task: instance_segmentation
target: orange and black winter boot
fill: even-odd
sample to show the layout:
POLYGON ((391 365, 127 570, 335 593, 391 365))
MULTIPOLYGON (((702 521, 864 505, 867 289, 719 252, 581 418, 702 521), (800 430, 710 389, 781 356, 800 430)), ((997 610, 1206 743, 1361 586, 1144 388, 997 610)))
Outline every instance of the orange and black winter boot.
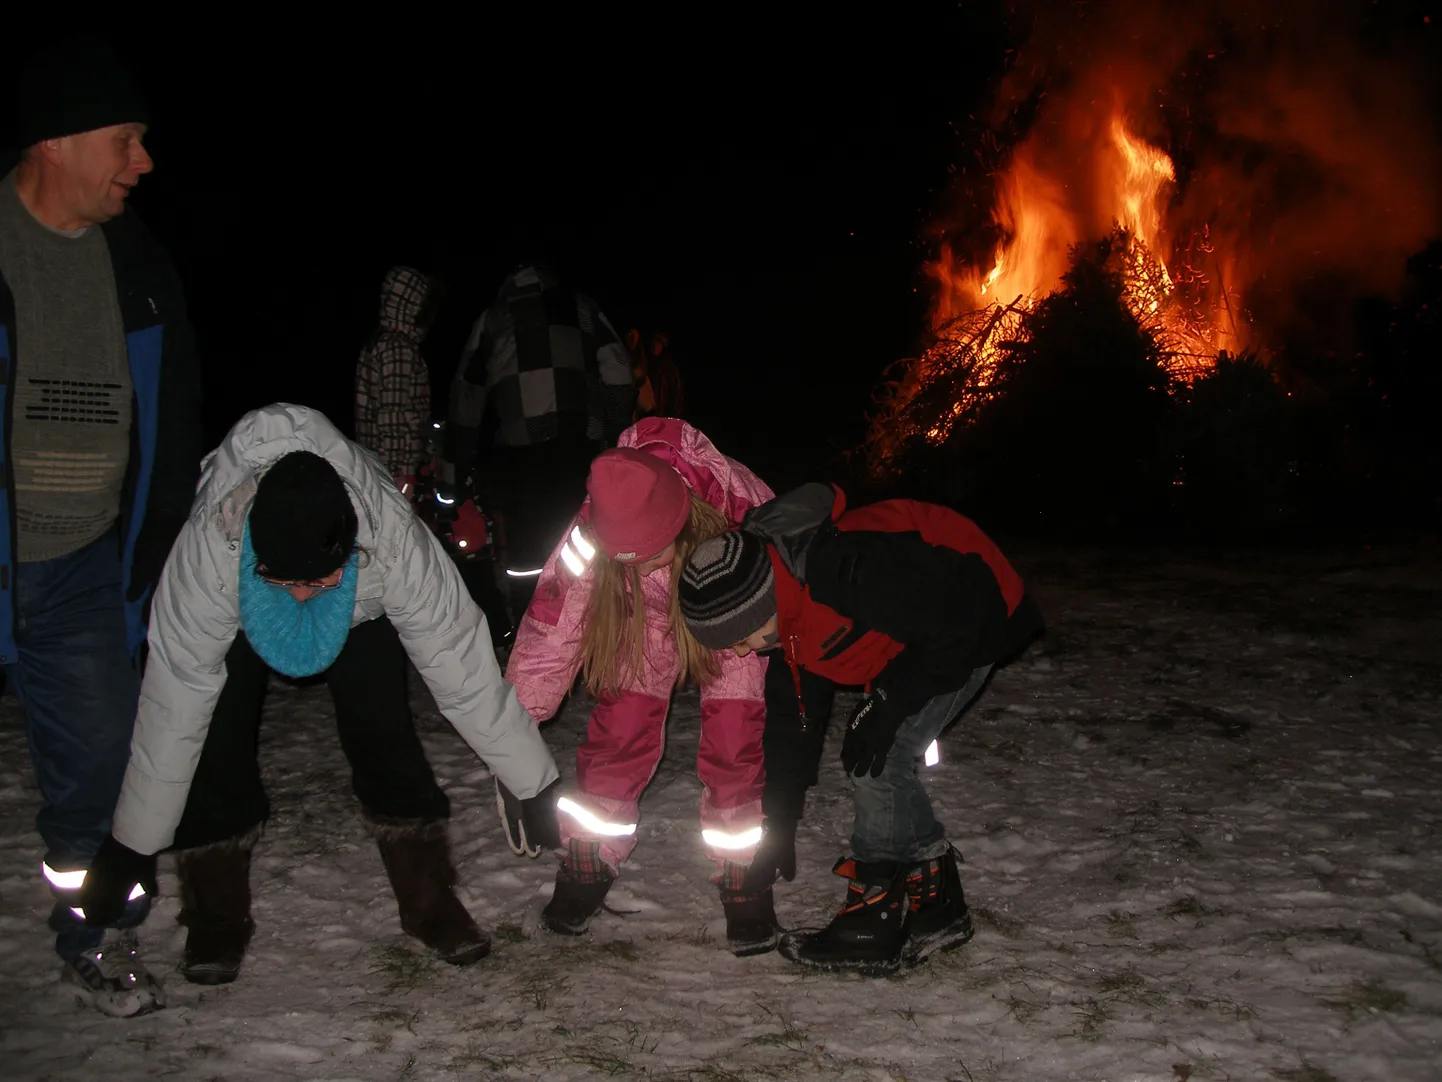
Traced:
POLYGON ((903 865, 896 862, 865 862, 843 857, 833 868, 833 872, 849 880, 845 899, 840 910, 824 929, 801 938, 787 955, 804 964, 826 969, 852 969, 875 973, 888 972, 900 967, 905 936, 904 924, 906 896, 903 865))
POLYGON ((961 885, 958 867, 960 854, 953 847, 940 856, 913 866, 907 870, 906 884, 909 906, 903 955, 908 965, 923 961, 932 954, 957 948, 970 941, 974 933, 974 928, 961 885))

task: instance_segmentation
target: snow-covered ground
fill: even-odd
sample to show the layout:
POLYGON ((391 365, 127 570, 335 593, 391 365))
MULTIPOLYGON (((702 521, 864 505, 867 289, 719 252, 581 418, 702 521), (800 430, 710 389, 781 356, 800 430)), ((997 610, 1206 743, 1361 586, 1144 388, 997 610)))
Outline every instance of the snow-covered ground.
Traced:
MULTIPOLYGON (((415 685, 425 743, 453 802, 464 900, 497 933, 493 956, 469 969, 446 967, 402 935, 380 861, 362 830, 323 688, 274 687, 262 747, 275 810, 254 871, 258 933, 239 983, 214 990, 188 985, 174 972, 182 946, 172 868, 162 861, 162 899, 143 933, 146 955, 168 982, 170 1009, 138 1020, 109 1020, 74 1004, 50 955, 31 772, 14 698, 0 706, 0 1071, 4 1079, 387 1079, 512 1078, 1042 1080, 1418 1080, 1442 1078, 1442 566, 1436 548, 1205 561, 1137 555, 1021 554, 1017 560, 1049 616, 1048 638, 996 678, 969 715, 945 737, 930 789, 967 861, 962 873, 980 928, 970 946, 895 979, 808 975, 774 955, 740 961, 723 950, 721 912, 697 843, 697 695, 677 696, 666 760, 643 801, 642 843, 610 898, 613 909, 579 942, 535 930, 555 866, 512 856, 498 832, 489 777, 415 685)), ((802 831, 799 877, 777 894, 783 923, 814 923, 839 902, 841 883, 828 872, 849 834, 849 791, 831 746, 802 831)), ((568 774, 588 708, 578 699, 545 732, 568 774)))

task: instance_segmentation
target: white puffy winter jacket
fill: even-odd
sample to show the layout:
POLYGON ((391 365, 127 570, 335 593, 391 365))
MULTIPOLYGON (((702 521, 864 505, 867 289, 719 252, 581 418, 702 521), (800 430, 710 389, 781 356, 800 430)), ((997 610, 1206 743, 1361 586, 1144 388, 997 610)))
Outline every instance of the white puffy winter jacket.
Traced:
POLYGON ((260 477, 271 464, 290 451, 307 450, 327 458, 347 485, 359 524, 357 543, 362 552, 352 626, 381 617, 389 619, 444 715, 499 779, 520 798, 533 796, 558 777, 558 770, 533 721, 499 671, 484 619, 443 549, 411 509, 374 453, 344 438, 328 419, 313 409, 281 403, 256 410, 243 417, 204 462, 192 512, 167 561, 152 604, 148 657, 128 766, 111 830, 118 841, 143 855, 158 852, 172 842, 226 674, 224 660, 239 627, 238 583, 242 530, 260 477))

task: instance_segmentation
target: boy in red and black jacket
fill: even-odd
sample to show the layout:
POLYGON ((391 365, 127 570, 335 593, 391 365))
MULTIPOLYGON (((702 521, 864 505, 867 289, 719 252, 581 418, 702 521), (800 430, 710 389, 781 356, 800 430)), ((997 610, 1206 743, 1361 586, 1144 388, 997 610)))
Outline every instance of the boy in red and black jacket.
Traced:
POLYGON ((967 942, 973 934, 953 851, 933 813, 918 772, 925 750, 980 691, 994 666, 1012 657, 1043 629, 1041 618, 1022 581, 994 543, 972 521, 939 505, 907 500, 886 501, 847 511, 840 491, 813 483, 754 509, 739 529, 718 535, 697 546, 684 569, 679 591, 682 613, 697 641, 717 650, 772 651, 766 686, 764 837, 746 885, 758 891, 795 872, 795 835, 807 788, 814 783, 835 685, 861 685, 867 692, 846 723, 841 759, 854 784, 855 817, 851 855, 834 870, 849 880, 846 903, 825 929, 784 938, 782 952, 807 965, 884 972, 967 942))

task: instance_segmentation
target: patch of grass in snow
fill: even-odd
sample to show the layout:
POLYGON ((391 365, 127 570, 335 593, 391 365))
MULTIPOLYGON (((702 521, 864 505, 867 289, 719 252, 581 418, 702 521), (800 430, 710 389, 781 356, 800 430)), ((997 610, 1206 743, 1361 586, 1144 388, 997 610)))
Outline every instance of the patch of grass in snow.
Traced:
POLYGON ((1354 981, 1339 999, 1322 1001, 1329 1007, 1347 1010, 1362 1009, 1371 1011, 1396 1012, 1408 1006, 1407 997, 1402 993, 1389 988, 1378 979, 1371 979, 1363 981, 1354 981))
POLYGON ((1137 934, 1133 926, 1134 915, 1120 910, 1113 910, 1103 918, 1109 935, 1119 938, 1137 938, 1137 934))
POLYGON ((805 1051, 809 1041, 808 1033, 796 1026, 792 1017, 784 1011, 779 1009, 774 1010, 766 1004, 758 999, 757 1004, 761 1011, 781 1027, 779 1032, 763 1034, 747 1041, 749 1045, 783 1047, 792 1051, 801 1052, 805 1051))
POLYGON ((511 944, 523 942, 525 938, 520 924, 507 922, 496 925, 492 933, 493 941, 497 943, 511 944))
POLYGON ((1246 1021, 1254 1017, 1254 1011, 1228 996, 1218 994, 1210 996, 1192 996, 1184 1000, 1185 1005, 1192 1009, 1202 1011, 1216 1011, 1226 1014, 1239 1021, 1246 1021))
POLYGON ((991 926, 1004 937, 1010 939, 1019 938, 1025 929, 1023 922, 986 907, 978 906, 971 906, 971 911, 974 915, 991 926))
POLYGON ((633 1077, 640 1077, 642 1073, 629 1061, 609 1052, 591 1048, 573 1048, 557 1054, 541 1057, 540 1064, 547 1066, 556 1066, 568 1064, 580 1065, 610 1077, 622 1076, 633 1077))
POLYGON ((1112 1016, 1110 1009, 1105 1004, 1089 997, 1084 1003, 1079 1006, 1075 1013, 1080 1021, 1075 1036, 1085 1041, 1098 1041, 1103 1036, 1106 1023, 1110 1021, 1112 1016))
POLYGON ((563 974, 543 967, 530 970, 514 985, 521 998, 528 1000, 535 1009, 545 1011, 552 997, 566 991, 569 983, 569 978, 563 974))
POLYGON ((1193 896, 1189 895, 1174 900, 1161 910, 1164 915, 1174 920, 1182 918, 1200 919, 1205 917, 1223 915, 1221 910, 1207 907, 1193 896))
POLYGON ((707 947, 711 945, 711 939, 706 930, 706 926, 702 925, 692 930, 671 932, 661 937, 663 940, 680 944, 698 947, 707 947))
POLYGON ((463 1072, 472 1077, 469 1068, 480 1067, 487 1071, 507 1071, 519 1067, 519 1057, 508 1053, 492 1051, 488 1045, 469 1044, 465 1050, 454 1054, 446 1066, 449 1070, 463 1072))
POLYGON ((1007 1011, 1021 1024, 1025 1025, 1032 1021, 1036 1016, 1046 1009, 1046 1004, 1039 1004, 1019 996, 1014 992, 1010 992, 1006 1000, 1007 1011))
POLYGON ((378 948, 369 972, 380 976, 385 983, 383 994, 393 994, 413 991, 431 982, 434 965, 434 959, 421 955, 401 945, 392 944, 378 948))
POLYGON ((1341 1082, 1335 1076, 1325 1069, 1304 1062, 1302 1067, 1298 1068, 1275 1069, 1271 1072, 1275 1078, 1288 1082, 1341 1082))

